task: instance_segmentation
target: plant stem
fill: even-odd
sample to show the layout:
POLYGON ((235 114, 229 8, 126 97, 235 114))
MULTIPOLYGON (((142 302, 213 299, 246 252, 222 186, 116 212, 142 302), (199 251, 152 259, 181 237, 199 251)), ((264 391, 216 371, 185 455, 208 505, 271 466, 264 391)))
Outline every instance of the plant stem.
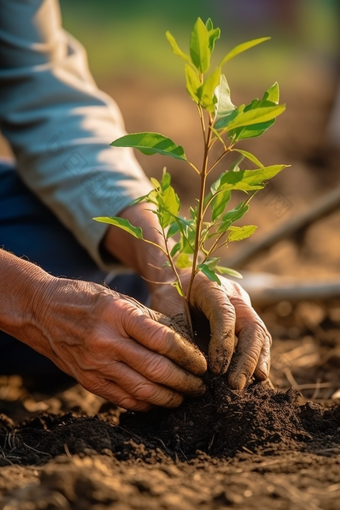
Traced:
POLYGON ((206 184, 210 144, 212 136, 212 131, 210 128, 212 124, 212 118, 209 114, 209 127, 207 136, 205 140, 204 154, 201 175, 200 191, 199 200, 199 204, 197 216, 197 221, 195 241, 195 250, 193 256, 193 260, 191 276, 189 284, 188 291, 186 297, 186 301, 190 307, 190 301, 192 289, 193 282, 195 277, 197 273, 197 264, 199 252, 199 248, 201 236, 202 225, 204 217, 204 203, 206 184))
POLYGON ((233 145, 228 146, 225 150, 216 160, 207 172, 208 175, 216 166, 224 157, 228 152, 232 150, 233 145))
POLYGON ((167 238, 163 226, 162 229, 162 234, 164 239, 165 247, 166 254, 173 272, 176 278, 184 300, 185 305, 185 309, 188 323, 191 337, 193 338, 194 334, 190 311, 189 305, 187 301, 177 269, 171 256, 168 243, 168 239, 167 238))

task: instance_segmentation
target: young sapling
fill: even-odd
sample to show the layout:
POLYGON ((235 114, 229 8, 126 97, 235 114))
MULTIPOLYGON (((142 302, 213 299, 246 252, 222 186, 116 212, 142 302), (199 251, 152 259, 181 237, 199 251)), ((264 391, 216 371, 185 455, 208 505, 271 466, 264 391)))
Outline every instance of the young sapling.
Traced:
POLYGON ((276 117, 283 113, 285 105, 279 103, 279 87, 277 82, 264 92, 263 97, 237 107, 232 103, 228 82, 222 71, 223 65, 239 54, 269 39, 265 37, 243 43, 230 50, 216 68, 210 73, 210 63, 216 42, 220 37, 220 29, 214 27, 210 18, 205 24, 199 17, 191 33, 190 42, 190 55, 183 52, 170 32, 165 34, 174 52, 185 61, 186 89, 197 108, 203 139, 203 157, 200 169, 186 157, 184 149, 162 134, 151 132, 129 134, 111 142, 113 147, 132 147, 147 155, 160 154, 184 161, 196 175, 199 182, 199 191, 195 206, 190 207, 190 218, 180 217, 180 199, 171 185, 171 175, 164 169, 161 181, 152 178, 153 190, 132 203, 144 202, 153 206, 159 222, 161 235, 164 242, 160 245, 144 238, 142 229, 132 225, 128 220, 118 217, 96 217, 96 221, 114 225, 128 232, 133 236, 160 249, 167 258, 166 265, 172 268, 174 276, 172 284, 185 301, 188 321, 192 331, 189 306, 193 282, 200 271, 209 279, 221 285, 220 275, 224 274, 235 277, 241 277, 240 273, 230 268, 222 266, 216 252, 229 243, 242 240, 252 235, 257 227, 253 225, 236 226, 235 222, 241 219, 249 209, 249 204, 254 195, 265 186, 265 182, 276 175, 288 165, 264 166, 252 153, 235 147, 240 141, 261 136, 275 121, 276 117), (236 156, 234 163, 220 175, 207 190, 207 178, 224 157, 230 153, 236 156), (241 191, 247 196, 234 209, 226 210, 233 191, 241 191), (190 282, 186 291, 183 287, 180 274, 183 268, 191 268, 190 282), (241 170, 239 165, 242 160, 249 161, 256 168, 241 170), (220 155, 212 158, 212 147, 220 145, 220 155))

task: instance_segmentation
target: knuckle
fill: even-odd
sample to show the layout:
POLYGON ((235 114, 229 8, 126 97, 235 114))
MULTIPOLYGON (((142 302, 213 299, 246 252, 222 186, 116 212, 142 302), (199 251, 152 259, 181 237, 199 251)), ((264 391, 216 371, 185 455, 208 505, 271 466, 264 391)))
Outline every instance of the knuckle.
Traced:
POLYGON ((135 398, 139 400, 146 401, 150 401, 150 399, 157 398, 161 392, 161 390, 159 389, 154 385, 150 382, 142 382, 134 386, 132 393, 135 398))
POLYGON ((148 374, 152 380, 159 382, 169 381, 172 377, 173 373, 173 369, 170 364, 167 360, 160 358, 152 360, 148 367, 148 374))
POLYGON ((168 352, 170 344, 174 334, 164 326, 160 325, 156 328, 153 323, 151 328, 149 323, 147 332, 148 334, 148 338, 149 348, 158 352, 163 353, 168 352))
POLYGON ((119 306, 118 304, 120 313, 121 311, 122 319, 123 321, 126 328, 126 329, 130 329, 138 318, 140 321, 141 314, 140 310, 127 301, 121 300, 120 299, 119 306))
POLYGON ((123 396, 119 397, 115 396, 111 399, 111 402, 118 406, 128 410, 131 409, 131 410, 136 408, 137 400, 132 397, 127 396, 123 396))
POLYGON ((251 351, 250 351, 244 354, 243 361, 244 372, 249 375, 251 375, 254 370, 256 366, 258 361, 258 357, 255 352, 251 351))
POLYGON ((232 371, 239 372, 240 370, 246 374, 246 375, 251 376, 257 365, 258 361, 258 354, 253 350, 246 351, 242 350, 235 353, 232 359, 231 368, 232 371))
POLYGON ((252 342, 257 342, 264 346, 268 342, 270 346, 272 341, 271 336, 268 331, 262 320, 256 315, 252 321, 247 320, 243 325, 240 332, 245 340, 252 342))

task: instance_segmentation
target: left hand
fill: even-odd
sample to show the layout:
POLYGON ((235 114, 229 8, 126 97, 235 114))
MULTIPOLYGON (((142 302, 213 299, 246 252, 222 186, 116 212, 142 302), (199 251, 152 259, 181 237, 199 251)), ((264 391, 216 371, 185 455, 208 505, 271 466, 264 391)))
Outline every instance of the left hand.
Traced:
MULTIPOLYGON (((211 281, 201 273, 198 273, 194 281, 191 295, 190 306, 201 311, 209 322, 211 332, 208 350, 208 361, 210 370, 215 374, 225 374, 228 370, 228 382, 232 389, 243 389, 251 377, 260 380, 265 380, 269 376, 271 336, 260 318, 252 307, 249 294, 238 284, 221 276, 222 286, 211 281)), ((185 314, 183 298, 179 296, 176 290, 168 285, 159 285, 152 293, 151 308, 172 317, 178 314, 185 314)), ((190 271, 182 271, 181 278, 184 290, 187 290, 190 279, 190 271)))

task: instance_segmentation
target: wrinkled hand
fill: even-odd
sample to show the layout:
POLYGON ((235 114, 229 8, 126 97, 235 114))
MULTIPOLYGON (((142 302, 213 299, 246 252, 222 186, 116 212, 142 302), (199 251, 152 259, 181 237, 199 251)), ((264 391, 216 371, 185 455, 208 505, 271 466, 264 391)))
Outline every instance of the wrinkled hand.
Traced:
POLYGON ((34 322, 31 335, 34 340, 29 343, 35 349, 48 357, 62 370, 72 376, 86 389, 126 409, 147 410, 152 404, 167 407, 175 407, 181 404, 184 395, 198 395, 203 393, 205 388, 200 378, 207 369, 206 360, 198 349, 168 327, 155 321, 161 319, 161 315, 146 308, 135 301, 96 284, 54 278, 43 292, 38 293, 34 303, 34 322))
MULTIPOLYGON (((202 273, 198 273, 194 281, 191 296, 191 307, 202 312, 209 322, 211 334, 208 349, 209 368, 215 374, 222 374, 228 371, 228 382, 232 389, 242 389, 253 375, 257 380, 265 380, 269 374, 271 337, 264 324, 253 308, 248 293, 238 284, 221 276, 222 286, 210 281, 202 273)), ((152 295, 151 307, 165 314, 173 316, 184 312, 183 300, 171 286, 159 286, 152 295)), ((189 271, 183 273, 181 277, 185 292, 189 286, 190 275, 189 271)))

